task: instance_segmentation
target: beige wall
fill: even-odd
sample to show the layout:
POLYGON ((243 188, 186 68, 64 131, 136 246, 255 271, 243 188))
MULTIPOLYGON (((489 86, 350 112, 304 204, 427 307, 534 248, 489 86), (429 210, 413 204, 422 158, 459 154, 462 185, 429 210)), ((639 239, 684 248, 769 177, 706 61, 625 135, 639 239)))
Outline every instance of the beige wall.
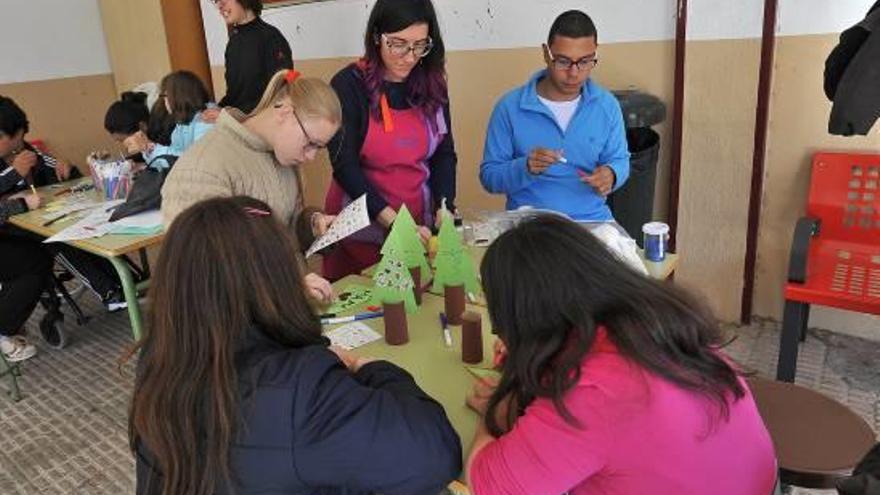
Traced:
POLYGON ((675 281, 701 292, 724 321, 736 321, 739 317, 741 299, 755 120, 755 112, 760 40, 689 41, 687 56, 683 149, 677 247, 682 260, 675 281))
MULTIPOLYGON (((459 207, 501 209, 504 205, 503 196, 488 195, 479 184, 478 174, 487 123, 494 104, 506 91, 523 84, 531 74, 539 68, 541 54, 538 48, 451 52, 447 55, 453 128, 459 160, 458 169, 458 203, 459 207)), ((623 89, 633 86, 657 95, 671 107, 673 88, 673 42, 660 42, 622 43, 602 45, 602 62, 596 70, 595 77, 601 84, 613 89, 623 89)), ((318 162, 306 166, 307 200, 312 204, 323 205, 323 197, 330 180, 330 166, 324 156, 318 162)), ((297 68, 306 74, 329 80, 340 69, 353 60, 348 58, 297 61, 297 68)), ((661 173, 658 178, 657 209, 663 219, 665 215, 668 191, 668 153, 664 147, 661 159, 661 173)), ((213 72, 215 94, 219 97, 225 93, 223 67, 214 67, 213 72)), ((657 128, 666 145, 669 125, 665 123, 657 128)))
MULTIPOLYGON (((804 214, 810 175, 811 155, 818 150, 860 151, 880 152, 880 130, 876 127, 869 136, 845 138, 827 135, 827 124, 831 106, 822 92, 822 73, 824 69, 824 57, 837 43, 837 35, 781 37, 777 45, 765 183, 759 240, 758 267, 755 291, 755 314, 780 319, 783 305, 782 288, 785 281, 791 238, 796 220, 804 214)), ((880 319, 865 317, 860 318, 845 312, 817 308, 813 310, 812 324, 826 328, 880 338, 880 319)))
POLYGON ((171 70, 161 5, 158 0, 100 0, 101 17, 117 93, 125 91, 140 83, 150 81, 158 81, 171 70))
POLYGON ((27 113, 30 123, 31 130, 28 137, 32 139, 43 139, 51 152, 80 166, 84 165, 86 154, 98 149, 115 149, 115 144, 103 129, 104 115, 109 105, 114 101, 115 93, 112 74, 0 85, 0 94, 13 98, 27 113))

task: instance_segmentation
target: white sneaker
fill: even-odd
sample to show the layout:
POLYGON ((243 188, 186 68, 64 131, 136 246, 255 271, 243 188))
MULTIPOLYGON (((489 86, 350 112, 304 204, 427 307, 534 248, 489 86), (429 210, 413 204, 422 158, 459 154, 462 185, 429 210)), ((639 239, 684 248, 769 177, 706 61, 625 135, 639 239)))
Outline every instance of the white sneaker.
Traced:
POLYGON ((12 363, 26 360, 32 357, 36 354, 36 347, 29 343, 25 337, 17 335, 10 337, 0 336, 0 349, 7 361, 12 363))

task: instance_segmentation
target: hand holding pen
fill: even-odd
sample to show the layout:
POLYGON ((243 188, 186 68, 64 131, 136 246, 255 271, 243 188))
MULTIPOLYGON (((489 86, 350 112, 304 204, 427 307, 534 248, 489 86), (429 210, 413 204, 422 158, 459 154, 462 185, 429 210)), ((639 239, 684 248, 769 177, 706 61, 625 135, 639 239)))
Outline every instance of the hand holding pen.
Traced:
POLYGON ((553 165, 561 162, 565 163, 561 151, 544 148, 534 148, 528 156, 527 163, 528 171, 534 175, 540 175, 548 168, 553 165))

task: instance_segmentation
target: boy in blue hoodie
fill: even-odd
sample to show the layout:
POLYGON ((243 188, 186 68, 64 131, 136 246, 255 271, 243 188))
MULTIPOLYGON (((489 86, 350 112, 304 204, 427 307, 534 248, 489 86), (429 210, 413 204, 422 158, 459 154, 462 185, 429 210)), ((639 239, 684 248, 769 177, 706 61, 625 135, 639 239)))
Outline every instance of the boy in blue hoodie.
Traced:
POLYGON ((581 11, 572 10, 559 15, 551 28, 547 43, 543 45, 546 68, 535 74, 527 84, 508 93, 496 105, 489 124, 480 172, 481 183, 488 192, 507 194, 507 209, 514 209, 524 206, 553 210, 567 215, 576 221, 609 221, 614 219, 606 203, 606 196, 621 187, 629 176, 629 156, 621 109, 613 95, 590 79, 591 70, 597 65, 597 31, 590 17, 581 11))

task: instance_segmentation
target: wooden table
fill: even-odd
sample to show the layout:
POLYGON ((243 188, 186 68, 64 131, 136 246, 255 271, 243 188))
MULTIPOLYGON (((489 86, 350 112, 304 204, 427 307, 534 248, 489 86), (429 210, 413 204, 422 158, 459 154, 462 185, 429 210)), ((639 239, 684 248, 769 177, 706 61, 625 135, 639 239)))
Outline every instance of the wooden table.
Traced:
MULTIPOLYGON (((446 347, 438 315, 444 310, 444 298, 425 293, 418 313, 408 315, 409 343, 401 346, 391 346, 380 340, 352 351, 363 356, 369 356, 390 361, 411 373, 420 387, 442 404, 452 424, 462 441, 463 452, 466 460, 474 436, 478 415, 466 406, 465 399, 475 380, 465 366, 491 367, 494 337, 486 308, 475 305, 468 305, 468 309, 482 315, 484 358, 483 363, 478 365, 467 365, 461 361, 461 326, 450 326, 453 343, 453 347, 446 347)), ((344 278, 333 284, 338 293, 351 285, 374 286, 369 278, 353 275, 344 278)), ((384 336, 384 320, 380 318, 362 321, 380 334, 384 336)), ((364 310, 355 307, 349 314, 364 310)))
MULTIPOLYGON (((69 241, 67 244, 109 260, 116 270, 119 276, 127 305, 134 339, 139 340, 142 334, 142 318, 138 301, 138 293, 146 289, 149 284, 148 280, 135 284, 131 269, 124 256, 138 252, 145 253, 146 248, 159 245, 164 237, 163 233, 151 235, 108 235, 97 238, 69 241)), ((50 237, 74 223, 75 215, 60 220, 48 226, 44 226, 46 220, 41 217, 47 213, 45 208, 10 217, 9 223, 43 237, 50 237)), ((56 197, 54 193, 83 182, 90 182, 89 177, 60 184, 56 184, 37 189, 45 204, 63 197, 56 197)), ((102 194, 94 190, 85 193, 96 199, 103 199, 102 194)))

